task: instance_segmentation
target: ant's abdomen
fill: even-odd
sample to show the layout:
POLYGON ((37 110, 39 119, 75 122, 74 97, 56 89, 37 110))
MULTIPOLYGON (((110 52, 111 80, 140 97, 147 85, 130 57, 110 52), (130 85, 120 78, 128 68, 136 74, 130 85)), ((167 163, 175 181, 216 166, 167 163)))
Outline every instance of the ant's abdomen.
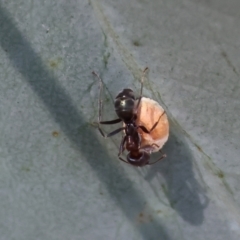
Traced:
POLYGON ((150 155, 146 152, 145 151, 141 152, 130 152, 127 156, 127 161, 132 165, 141 167, 147 165, 149 162, 150 155))

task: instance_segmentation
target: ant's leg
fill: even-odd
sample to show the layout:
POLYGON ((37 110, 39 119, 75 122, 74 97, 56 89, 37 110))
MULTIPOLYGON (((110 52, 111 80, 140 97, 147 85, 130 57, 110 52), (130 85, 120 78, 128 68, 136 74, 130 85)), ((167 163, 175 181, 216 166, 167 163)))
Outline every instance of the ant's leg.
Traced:
POLYGON ((99 130, 101 134, 104 138, 107 138, 112 136, 126 129, 124 128, 126 127, 123 127, 119 128, 113 131, 108 134, 105 134, 102 130, 100 127, 99 130))
POLYGON ((117 119, 109 121, 101 121, 102 115, 102 92, 103 84, 102 80, 99 76, 98 74, 93 71, 92 74, 93 74, 98 78, 99 82, 99 91, 98 108, 98 129, 102 136, 106 138, 107 137, 111 136, 117 133, 122 130, 120 130, 118 129, 107 135, 105 135, 103 131, 100 127, 100 124, 115 124, 121 122, 121 119, 117 119))
POLYGON ((141 128, 144 132, 149 134, 150 133, 152 132, 159 122, 161 117, 165 114, 165 111, 163 111, 163 112, 160 116, 157 122, 155 122, 155 123, 150 130, 147 130, 146 127, 142 126, 138 126, 138 128, 141 128))
POLYGON ((163 153, 161 149, 159 151, 162 155, 162 156, 164 159, 167 155, 163 153))
POLYGON ((143 72, 142 74, 141 83, 140 95, 138 101, 136 108, 137 110, 138 108, 139 107, 142 96, 143 87, 143 83, 146 71, 148 70, 148 67, 146 67, 143 72))
POLYGON ((105 121, 101 121, 98 123, 103 124, 114 124, 118 123, 122 121, 121 119, 114 119, 116 120, 105 121))
MULTIPOLYGON (((118 133, 123 130, 125 130, 125 127, 119 128, 113 131, 108 134, 105 134, 101 128, 100 129, 100 124, 103 122, 99 122, 101 123, 98 123, 98 129, 101 135, 105 138, 111 137, 112 136, 118 133)), ((106 123, 109 124, 114 124, 112 123, 106 123)), ((110 122, 112 121, 107 121, 110 122)))
MULTIPOLYGON (((155 143, 151 144, 151 148, 152 147, 154 146, 158 148, 160 147, 156 144, 155 143)), ((161 151, 160 149, 159 151, 161 151)))
POLYGON ((124 158, 119 157, 120 160, 128 164, 130 164, 130 163, 123 159, 124 158))
POLYGON ((141 81, 141 87, 140 96, 142 96, 143 87, 143 83, 145 75, 145 73, 148 71, 148 67, 146 67, 143 71, 141 81))
POLYGON ((148 165, 152 165, 161 160, 165 158, 166 156, 166 154, 163 154, 161 150, 158 151, 161 152, 162 156, 157 160, 154 162, 148 164, 148 165))
POLYGON ((125 145, 126 137, 125 135, 122 139, 119 149, 119 151, 118 156, 119 156, 124 152, 125 148, 125 145))
MULTIPOLYGON (((160 147, 156 144, 154 143, 149 146, 152 147, 154 146, 158 148, 160 147)), ((145 146, 138 148, 140 149, 144 149, 142 150, 146 149, 146 146, 144 147, 145 146)), ((152 150, 151 151, 150 149, 149 154, 152 154, 152 150)), ((161 151, 160 149, 159 151, 161 151)))
POLYGON ((99 76, 98 74, 93 71, 92 74, 93 74, 98 78, 99 82, 99 92, 98 107, 98 128, 100 128, 99 125, 100 121, 101 123, 102 113, 102 106, 103 108, 102 103, 102 94, 103 84, 102 80, 99 76))

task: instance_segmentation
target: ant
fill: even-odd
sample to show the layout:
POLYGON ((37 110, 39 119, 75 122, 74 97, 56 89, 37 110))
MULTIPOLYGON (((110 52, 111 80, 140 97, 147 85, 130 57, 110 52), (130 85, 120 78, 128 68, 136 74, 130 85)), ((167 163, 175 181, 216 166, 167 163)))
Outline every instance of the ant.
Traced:
MULTIPOLYGON (((132 165, 141 167, 146 165, 150 165, 154 164, 167 156, 162 154, 161 158, 152 163, 149 162, 151 150, 147 150, 140 146, 141 144, 141 137, 137 130, 140 128, 144 132, 150 134, 154 129, 157 125, 161 117, 164 115, 165 111, 160 115, 158 120, 149 131, 144 126, 140 126, 136 125, 137 114, 139 106, 141 101, 143 88, 143 81, 145 74, 148 69, 148 67, 144 69, 142 74, 140 95, 137 99, 132 89, 124 89, 116 96, 114 104, 116 113, 118 117, 117 119, 108 121, 102 121, 102 92, 103 84, 102 80, 96 72, 91 72, 99 79, 99 97, 98 106, 99 110, 98 117, 98 129, 101 135, 105 138, 110 137, 122 131, 124 131, 125 134, 122 139, 120 144, 118 156, 120 160, 124 162, 132 165), (104 133, 99 124, 114 124, 124 122, 124 127, 119 128, 107 134, 104 133), (126 160, 119 156, 123 153, 125 149, 129 152, 127 156, 127 160, 126 160)), ((158 144, 152 144, 149 149, 154 146, 158 147, 158 144)))

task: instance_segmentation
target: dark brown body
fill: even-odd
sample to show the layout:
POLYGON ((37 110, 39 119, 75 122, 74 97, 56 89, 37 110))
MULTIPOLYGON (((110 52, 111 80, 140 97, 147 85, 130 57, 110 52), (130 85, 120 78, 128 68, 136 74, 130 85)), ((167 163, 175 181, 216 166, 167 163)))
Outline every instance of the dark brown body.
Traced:
MULTIPOLYGON (((100 77, 94 72, 92 73, 97 76, 99 80, 100 84, 99 102, 99 106, 98 129, 102 136, 106 138, 114 135, 124 130, 125 135, 123 137, 120 145, 119 150, 118 156, 120 160, 132 165, 141 167, 147 165, 154 164, 149 162, 151 152, 140 148, 141 144, 141 137, 137 130, 140 128, 146 133, 150 133, 156 126, 158 122, 155 123, 152 128, 148 131, 144 126, 140 126, 136 125, 136 121, 138 108, 142 97, 143 82, 143 78, 142 76, 140 97, 136 99, 134 92, 130 89, 124 89, 116 96, 114 105, 115 107, 115 111, 119 119, 108 121, 101 121, 102 107, 101 93, 102 91, 102 81, 100 77), (119 128, 110 133, 106 135, 100 127, 100 124, 115 124, 120 122, 124 122, 124 127, 119 128), (119 156, 124 152, 125 149, 129 152, 126 160, 119 156)), ((146 68, 143 73, 143 77, 144 75, 148 68, 146 68)), ((165 157, 163 156, 154 163, 165 157)))

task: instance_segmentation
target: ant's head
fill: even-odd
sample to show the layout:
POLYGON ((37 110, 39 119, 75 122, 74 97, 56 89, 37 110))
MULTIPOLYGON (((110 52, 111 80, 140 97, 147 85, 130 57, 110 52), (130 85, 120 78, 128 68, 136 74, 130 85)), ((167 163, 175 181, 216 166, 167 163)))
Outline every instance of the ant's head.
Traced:
POLYGON ((127 155, 127 160, 131 165, 135 166, 142 167, 149 164, 149 160, 150 156, 146 151, 140 151, 136 157, 136 155, 132 155, 131 152, 127 155))
POLYGON ((116 96, 115 101, 115 109, 116 113, 120 119, 121 119, 125 122, 131 121, 133 119, 134 115, 135 105, 135 101, 136 99, 134 93, 131 89, 124 89, 116 96))

